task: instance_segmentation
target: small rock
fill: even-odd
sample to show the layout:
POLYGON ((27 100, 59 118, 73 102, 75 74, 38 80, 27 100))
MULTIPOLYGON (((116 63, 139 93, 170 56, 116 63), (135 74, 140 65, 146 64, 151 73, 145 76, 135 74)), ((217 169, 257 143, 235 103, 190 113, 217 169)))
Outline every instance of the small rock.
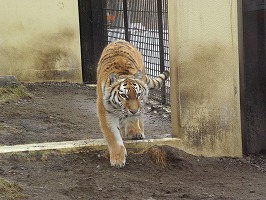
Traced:
POLYGON ((15 76, 0 76, 0 87, 7 86, 14 86, 14 85, 16 86, 21 84, 17 79, 15 76))
POLYGON ((166 118, 170 115, 167 114, 163 114, 163 117, 166 118))
POLYGON ((189 195, 185 193, 185 194, 180 195, 179 197, 182 198, 189 198, 189 195))

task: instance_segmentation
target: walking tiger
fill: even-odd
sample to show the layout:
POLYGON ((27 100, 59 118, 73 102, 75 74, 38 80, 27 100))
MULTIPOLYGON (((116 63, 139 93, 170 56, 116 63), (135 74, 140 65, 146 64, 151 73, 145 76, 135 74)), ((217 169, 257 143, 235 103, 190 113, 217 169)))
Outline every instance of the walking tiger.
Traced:
POLYGON ((109 149, 111 166, 122 167, 125 165, 127 152, 123 142, 122 138, 127 137, 133 139, 141 139, 145 138, 144 133, 144 120, 143 122, 144 102, 147 100, 149 89, 157 89, 161 87, 166 79, 169 77, 169 72, 165 71, 154 79, 146 75, 143 58, 139 50, 128 42, 122 40, 118 40, 111 43, 105 47, 98 63, 97 74, 97 109, 100 126, 109 149))

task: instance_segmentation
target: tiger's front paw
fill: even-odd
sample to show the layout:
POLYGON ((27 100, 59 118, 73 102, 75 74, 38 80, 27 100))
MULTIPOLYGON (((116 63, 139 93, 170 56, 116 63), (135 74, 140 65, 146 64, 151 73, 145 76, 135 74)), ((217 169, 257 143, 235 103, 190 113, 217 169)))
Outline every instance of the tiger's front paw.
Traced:
POLYGON ((125 166, 126 160, 127 152, 124 146, 120 146, 114 149, 110 149, 110 160, 111 166, 112 166, 116 167, 121 168, 125 166))
POLYGON ((145 137, 144 133, 135 133, 130 135, 133 141, 134 140, 140 140, 145 138, 145 137))

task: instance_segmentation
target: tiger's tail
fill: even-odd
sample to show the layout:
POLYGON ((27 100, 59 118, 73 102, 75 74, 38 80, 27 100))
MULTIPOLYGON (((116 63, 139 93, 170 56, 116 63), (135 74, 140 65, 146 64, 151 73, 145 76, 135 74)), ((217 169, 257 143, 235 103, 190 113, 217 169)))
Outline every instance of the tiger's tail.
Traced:
POLYGON ((149 89, 157 89, 161 88, 164 83, 164 81, 168 79, 170 74, 169 71, 164 71, 164 72, 160 74, 160 75, 155 78, 152 78, 146 75, 146 84, 147 84, 149 89))

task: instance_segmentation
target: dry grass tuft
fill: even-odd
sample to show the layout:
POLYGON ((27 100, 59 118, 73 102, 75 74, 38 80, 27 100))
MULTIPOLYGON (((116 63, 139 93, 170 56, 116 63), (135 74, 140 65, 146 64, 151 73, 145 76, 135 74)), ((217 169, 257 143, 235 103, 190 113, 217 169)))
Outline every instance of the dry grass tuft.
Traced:
POLYGON ((157 145, 153 146, 147 150, 147 152, 150 156, 153 162, 158 165, 162 167, 166 167, 167 165, 167 153, 159 146, 155 146, 157 145))
POLYGON ((11 183, 1 178, 0 179, 0 200, 8 200, 23 199, 27 199, 29 196, 25 194, 22 193, 23 190, 19 185, 15 183, 11 183))
POLYGON ((12 86, 4 87, 0 87, 0 104, 3 103, 11 101, 16 101, 20 99, 30 98, 32 97, 30 93, 27 91, 26 87, 22 85, 17 85, 19 86, 12 86))

